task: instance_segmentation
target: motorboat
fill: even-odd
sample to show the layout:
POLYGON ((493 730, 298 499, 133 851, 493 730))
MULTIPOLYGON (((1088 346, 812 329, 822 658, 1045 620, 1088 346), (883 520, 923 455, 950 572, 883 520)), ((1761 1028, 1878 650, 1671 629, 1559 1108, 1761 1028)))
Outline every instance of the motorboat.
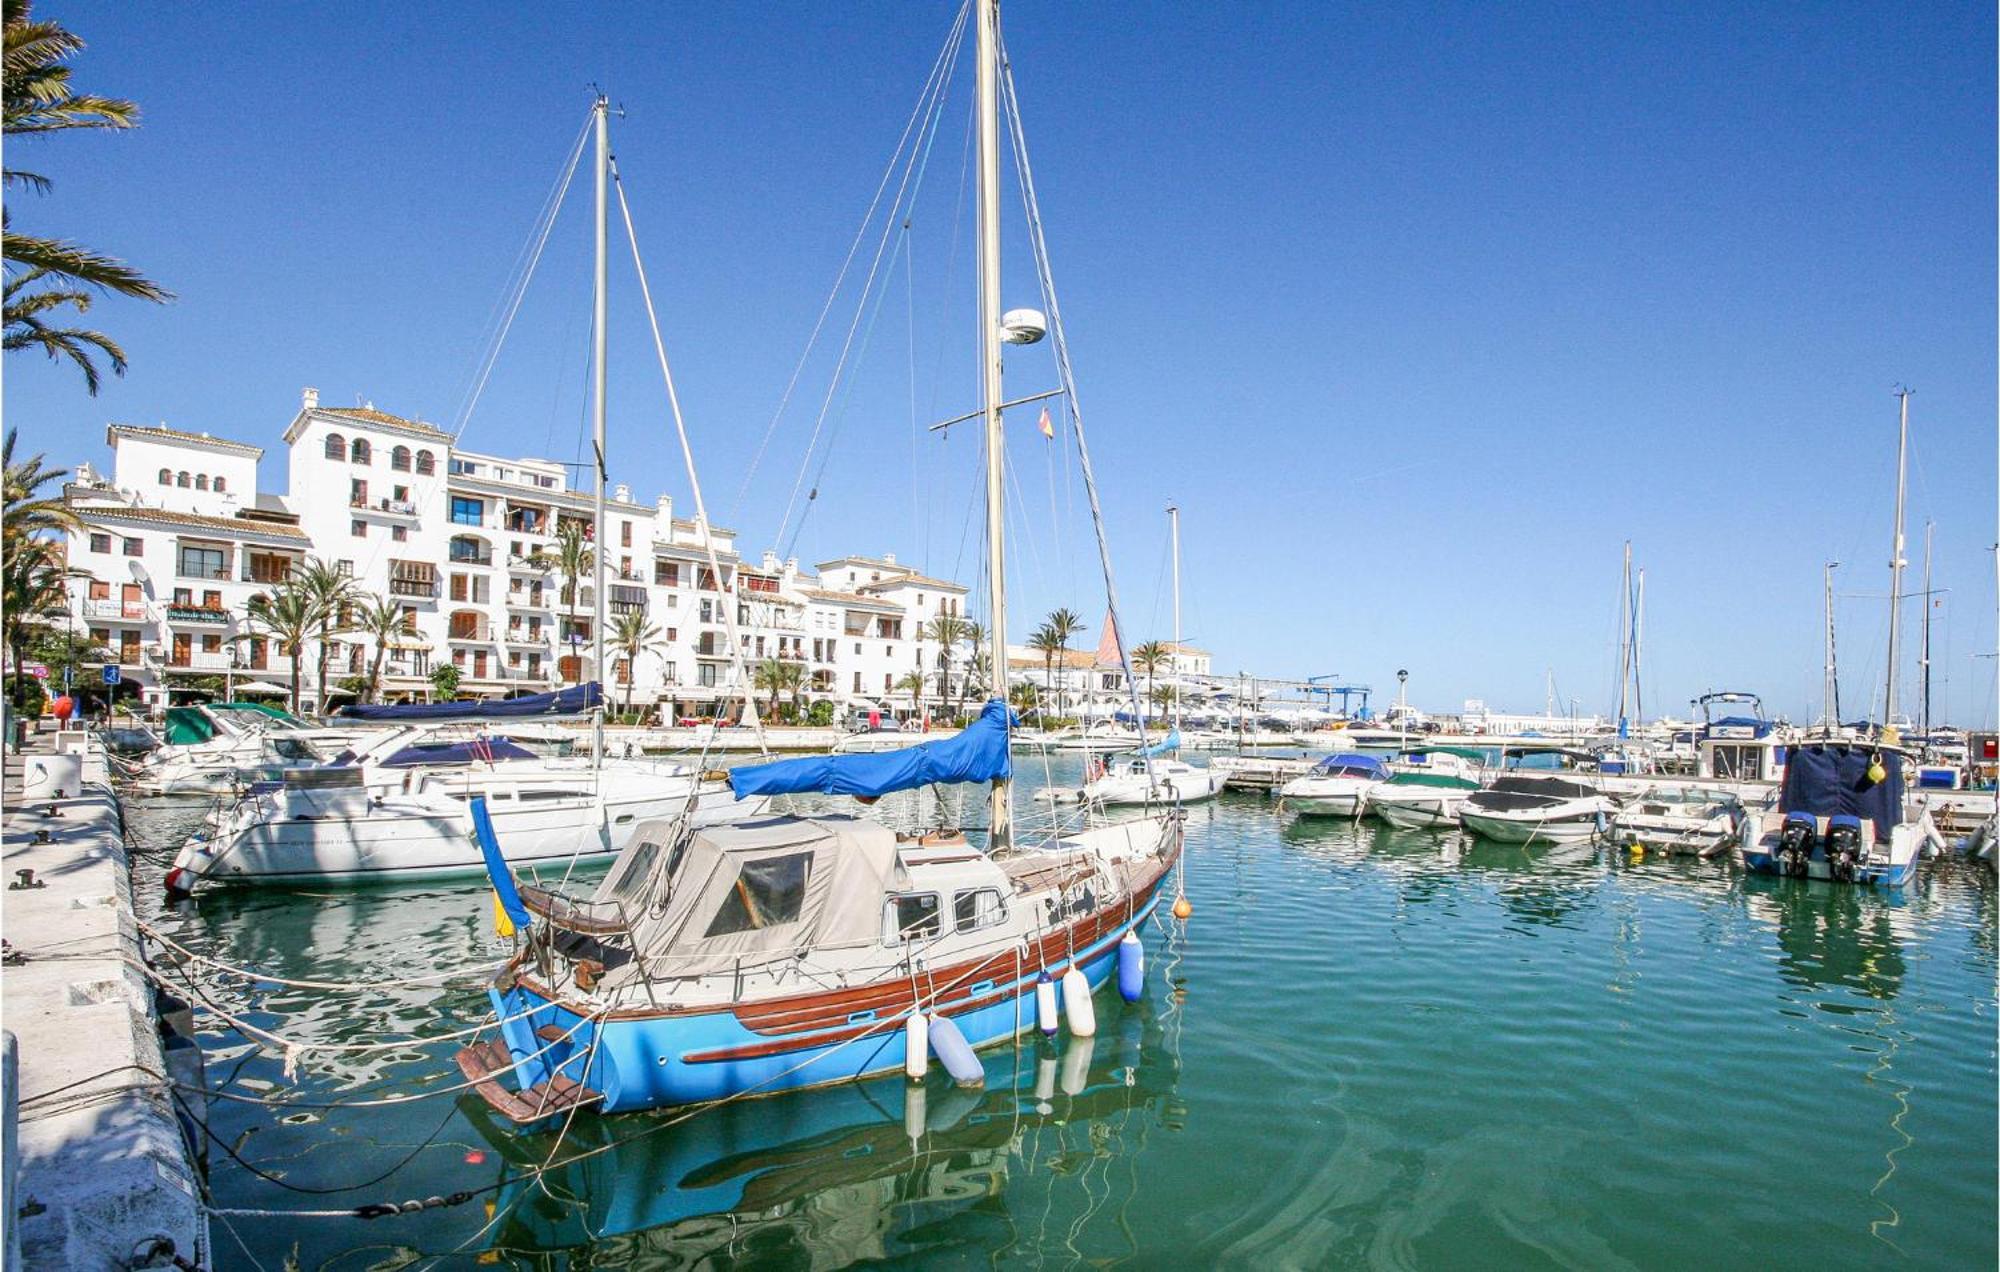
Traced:
POLYGON ((1710 788, 1665 786, 1650 788, 1628 802, 1612 817, 1611 832, 1615 844, 1673 855, 1690 855, 1708 858, 1724 853, 1738 838, 1747 813, 1742 802, 1729 793, 1710 788))
POLYGON ((1594 786, 1569 775, 1539 775, 1517 770, 1504 774, 1485 787, 1468 795, 1459 808, 1459 823, 1465 830, 1488 839, 1512 843, 1575 843, 1596 836, 1616 810, 1616 804, 1594 786))
POLYGON ((265 716, 203 706, 168 708, 165 742, 135 761, 119 760, 112 766, 138 796, 209 796, 238 787, 250 776, 287 766, 320 763, 335 753, 315 744, 311 731, 265 716))
MULTIPOLYGON (((541 756, 503 735, 441 736, 435 719, 469 715, 463 711, 406 709, 391 718, 417 722, 382 731, 370 746, 330 763, 288 767, 251 785, 232 806, 222 810, 179 851, 166 879, 170 891, 186 893, 200 884, 289 886, 313 883, 403 882, 476 874, 486 868, 471 835, 469 801, 481 796, 504 834, 506 859, 518 866, 561 870, 608 861, 624 848, 640 822, 684 817, 697 826, 761 815, 769 801, 736 799, 723 780, 667 760, 541 756)), ((540 695, 556 711, 592 706, 595 684, 560 695, 540 695)))
MULTIPOLYGON (((516 887, 510 871, 494 871, 493 880, 526 940, 490 985, 501 1037, 460 1050, 457 1064, 490 1105, 516 1122, 533 1123, 587 1104, 608 1113, 778 1092, 904 1070, 928 1045, 978 1069, 970 1052, 1066 1017, 1073 1028, 1088 1015, 1090 994, 1137 952, 1136 930, 1151 917, 1183 845, 1178 813, 1060 832, 1035 843, 984 852, 955 831, 903 835, 852 815, 771 816, 704 828, 664 820, 643 824, 602 882, 586 897, 550 887, 516 887)), ((729 775, 739 797, 806 791, 876 797, 943 781, 1005 780, 1008 709, 996 700, 959 736, 884 755, 811 757, 737 768, 729 775)))
POLYGON ((901 749, 910 745, 912 740, 901 726, 890 721, 878 726, 845 734, 831 745, 830 754, 866 754, 901 749))
POLYGON ((1198 765, 1163 754, 1149 756, 1137 755, 1112 762, 1099 762, 1093 775, 1081 788, 1057 794, 1057 802, 1074 802, 1112 806, 1189 803, 1213 798, 1223 789, 1228 775, 1225 769, 1198 765))
POLYGON ((1342 752, 1329 755, 1317 761, 1309 772, 1280 785, 1278 792, 1285 808, 1301 814, 1359 818, 1369 789, 1390 779, 1390 771, 1382 759, 1372 755, 1342 752))
POLYGON ((1400 828, 1424 829, 1457 826, 1459 806, 1481 785, 1477 775, 1484 763, 1483 753, 1469 748, 1420 747, 1407 749, 1391 763, 1389 780, 1368 787, 1364 800, 1364 811, 1400 828))
POLYGON ((1788 757, 1777 808, 1746 824, 1737 849, 1744 868, 1756 873, 1899 888, 1912 880, 1924 851, 1943 842, 1925 807, 1912 814, 1904 802, 1906 757, 1896 750, 1875 744, 1842 740, 1795 745, 1788 757))

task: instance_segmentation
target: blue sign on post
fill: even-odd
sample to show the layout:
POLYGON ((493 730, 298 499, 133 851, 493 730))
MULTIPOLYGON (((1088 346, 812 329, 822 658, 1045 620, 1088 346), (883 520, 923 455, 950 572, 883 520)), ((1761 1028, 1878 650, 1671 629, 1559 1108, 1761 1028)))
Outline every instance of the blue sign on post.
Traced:
POLYGON ((101 670, 104 685, 118 685, 121 681, 121 668, 116 665, 104 665, 101 670))

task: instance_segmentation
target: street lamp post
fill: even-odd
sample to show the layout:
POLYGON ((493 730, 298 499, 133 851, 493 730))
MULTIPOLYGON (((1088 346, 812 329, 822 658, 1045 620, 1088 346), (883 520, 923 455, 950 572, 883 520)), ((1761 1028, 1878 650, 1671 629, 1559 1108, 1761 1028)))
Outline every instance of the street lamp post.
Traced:
POLYGON ((1409 673, 1406 669, 1399 669, 1396 673, 1398 684, 1398 715, 1399 749, 1407 745, 1407 702, 1405 689, 1409 673))

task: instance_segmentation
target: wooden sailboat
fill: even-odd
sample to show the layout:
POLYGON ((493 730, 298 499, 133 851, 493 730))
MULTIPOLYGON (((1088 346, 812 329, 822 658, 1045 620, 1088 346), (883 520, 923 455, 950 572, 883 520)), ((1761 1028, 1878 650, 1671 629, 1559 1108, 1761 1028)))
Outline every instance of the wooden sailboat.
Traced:
POLYGON ((807 791, 869 799, 942 781, 989 784, 988 834, 983 848, 956 831, 906 837, 858 816, 774 817, 700 830, 664 821, 641 828, 601 885, 587 897, 516 886, 490 843, 494 884, 526 940, 489 987, 502 1036, 461 1050, 457 1063, 494 1108, 523 1123, 585 1105, 612 1112, 782 1091, 896 1071, 920 1074, 934 1051, 960 1083, 978 1083, 984 1071, 972 1050, 1063 1021, 1078 1036, 1095 1032, 1093 991, 1117 972, 1121 991, 1135 998, 1144 986, 1137 930, 1153 913, 1182 849, 1182 819, 1177 807, 1119 823, 1030 832, 1016 826, 1009 796, 1002 406, 1002 346, 1041 338, 1040 315, 1002 317, 999 302, 999 38, 996 0, 976 0, 982 393, 985 426, 990 657, 997 684, 978 721, 954 738, 882 754, 811 757, 737 769, 730 778, 739 798, 807 791))

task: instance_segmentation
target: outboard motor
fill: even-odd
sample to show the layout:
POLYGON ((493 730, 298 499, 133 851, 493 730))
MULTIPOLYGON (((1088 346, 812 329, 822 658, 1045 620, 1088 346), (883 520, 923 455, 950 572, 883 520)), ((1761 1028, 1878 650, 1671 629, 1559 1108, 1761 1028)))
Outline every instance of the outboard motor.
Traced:
POLYGON ((1860 818, 1850 814, 1841 814, 1830 818, 1825 848, 1830 878, 1839 881, 1852 882, 1856 878, 1862 853, 1863 831, 1860 818))
POLYGON ((1810 814, 1792 811, 1785 819, 1781 831, 1778 855, 1781 873, 1788 876, 1802 878, 1809 874, 1809 863, 1817 842, 1817 819, 1810 814))

